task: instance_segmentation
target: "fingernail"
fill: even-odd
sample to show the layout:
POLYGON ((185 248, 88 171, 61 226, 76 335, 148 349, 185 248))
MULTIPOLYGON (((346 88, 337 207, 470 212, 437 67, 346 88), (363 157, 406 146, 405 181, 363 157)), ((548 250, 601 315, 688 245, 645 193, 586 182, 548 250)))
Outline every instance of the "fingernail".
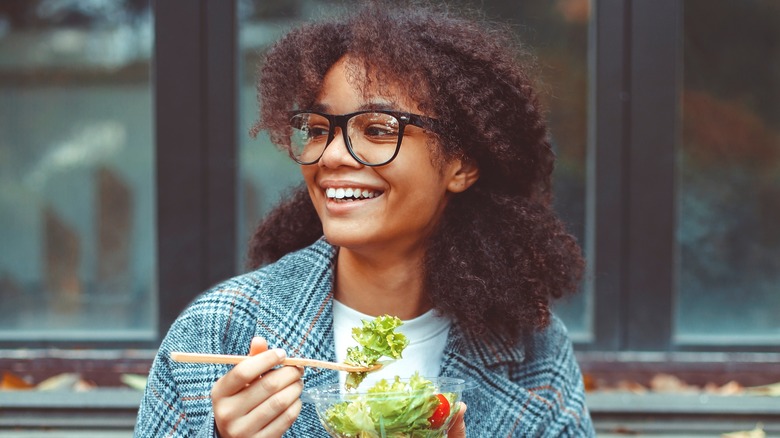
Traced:
POLYGON ((282 359, 286 358, 287 355, 285 350, 283 349, 274 349, 274 353, 280 358, 278 359, 282 359))

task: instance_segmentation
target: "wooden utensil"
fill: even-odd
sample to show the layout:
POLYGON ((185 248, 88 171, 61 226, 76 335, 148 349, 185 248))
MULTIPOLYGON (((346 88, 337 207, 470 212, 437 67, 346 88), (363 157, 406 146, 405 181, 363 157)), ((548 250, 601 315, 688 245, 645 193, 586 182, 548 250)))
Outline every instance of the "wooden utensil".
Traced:
MULTIPOLYGON (((249 358, 251 356, 214 354, 197 353, 177 352, 171 352, 170 357, 175 361, 189 363, 207 363, 230 364, 237 364, 249 358)), ((333 369, 338 371, 353 372, 366 372, 375 371, 381 368, 383 364, 376 364, 370 367, 357 366, 340 363, 303 358, 286 358, 282 363, 288 366, 300 366, 333 369)))

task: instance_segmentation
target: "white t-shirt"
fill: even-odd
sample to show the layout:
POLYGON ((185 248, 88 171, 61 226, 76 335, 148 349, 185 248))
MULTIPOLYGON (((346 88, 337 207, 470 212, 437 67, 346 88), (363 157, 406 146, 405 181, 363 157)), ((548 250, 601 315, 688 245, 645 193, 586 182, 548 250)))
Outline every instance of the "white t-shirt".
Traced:
MULTIPOLYGON (((418 317, 407 321, 396 330, 406 336, 409 342, 402 354, 402 358, 394 361, 377 371, 368 374, 365 380, 361 383, 360 388, 369 388, 377 381, 381 379, 393 379, 396 375, 402 378, 410 377, 416 370, 424 377, 438 377, 442 358, 451 322, 449 318, 435 315, 433 309, 418 317)), ((357 346, 357 342, 352 339, 352 328, 362 326, 361 320, 374 320, 372 316, 361 313, 333 299, 333 319, 336 357, 338 362, 343 362, 346 357, 348 347, 357 346)), ((339 372, 339 378, 342 388, 345 382, 347 373, 339 372)))

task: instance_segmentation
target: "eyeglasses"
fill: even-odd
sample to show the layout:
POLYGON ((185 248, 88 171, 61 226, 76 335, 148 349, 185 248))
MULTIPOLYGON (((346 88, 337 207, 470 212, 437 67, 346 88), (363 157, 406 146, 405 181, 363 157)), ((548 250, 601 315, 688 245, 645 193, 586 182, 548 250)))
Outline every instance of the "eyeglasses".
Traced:
POLYGON ((341 115, 335 115, 310 111, 291 111, 289 152, 291 157, 301 165, 317 164, 327 147, 335 137, 335 127, 340 128, 346 146, 351 156, 360 163, 367 166, 381 166, 390 163, 397 155, 403 138, 404 130, 407 124, 429 129, 435 120, 424 116, 402 112, 378 110, 367 110, 341 115))

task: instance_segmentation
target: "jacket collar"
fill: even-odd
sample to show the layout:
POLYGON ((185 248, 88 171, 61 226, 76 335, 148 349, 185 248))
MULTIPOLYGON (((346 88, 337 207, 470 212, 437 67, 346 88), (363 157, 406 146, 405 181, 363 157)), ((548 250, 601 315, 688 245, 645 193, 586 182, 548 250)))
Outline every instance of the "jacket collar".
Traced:
POLYGON ((458 377, 457 373, 462 373, 465 369, 476 370, 490 370, 503 374, 507 374, 512 366, 522 362, 525 357, 525 349, 522 342, 512 342, 506 337, 490 332, 478 337, 466 330, 458 322, 454 322, 449 333, 441 370, 442 375, 458 377))
MULTIPOLYGON (((456 377, 466 369, 476 367, 483 370, 490 370, 504 374, 508 373, 511 366, 522 362, 525 357, 525 349, 522 342, 512 342, 505 336, 490 332, 477 336, 464 329, 457 321, 453 321, 445 349, 440 375, 456 377)), ((316 297, 313 303, 320 303, 320 310, 314 314, 310 309, 302 309, 301 319, 302 323, 315 324, 319 318, 321 326, 329 327, 329 331, 323 334, 322 341, 329 342, 330 347, 321 349, 324 360, 335 360, 335 354, 333 346, 332 317, 332 300, 333 274, 338 250, 322 237, 307 249, 314 251, 316 256, 328 260, 315 264, 325 271, 316 275, 320 280, 311 286, 316 297)), ((322 371, 331 380, 337 377, 336 372, 330 373, 322 371)))

